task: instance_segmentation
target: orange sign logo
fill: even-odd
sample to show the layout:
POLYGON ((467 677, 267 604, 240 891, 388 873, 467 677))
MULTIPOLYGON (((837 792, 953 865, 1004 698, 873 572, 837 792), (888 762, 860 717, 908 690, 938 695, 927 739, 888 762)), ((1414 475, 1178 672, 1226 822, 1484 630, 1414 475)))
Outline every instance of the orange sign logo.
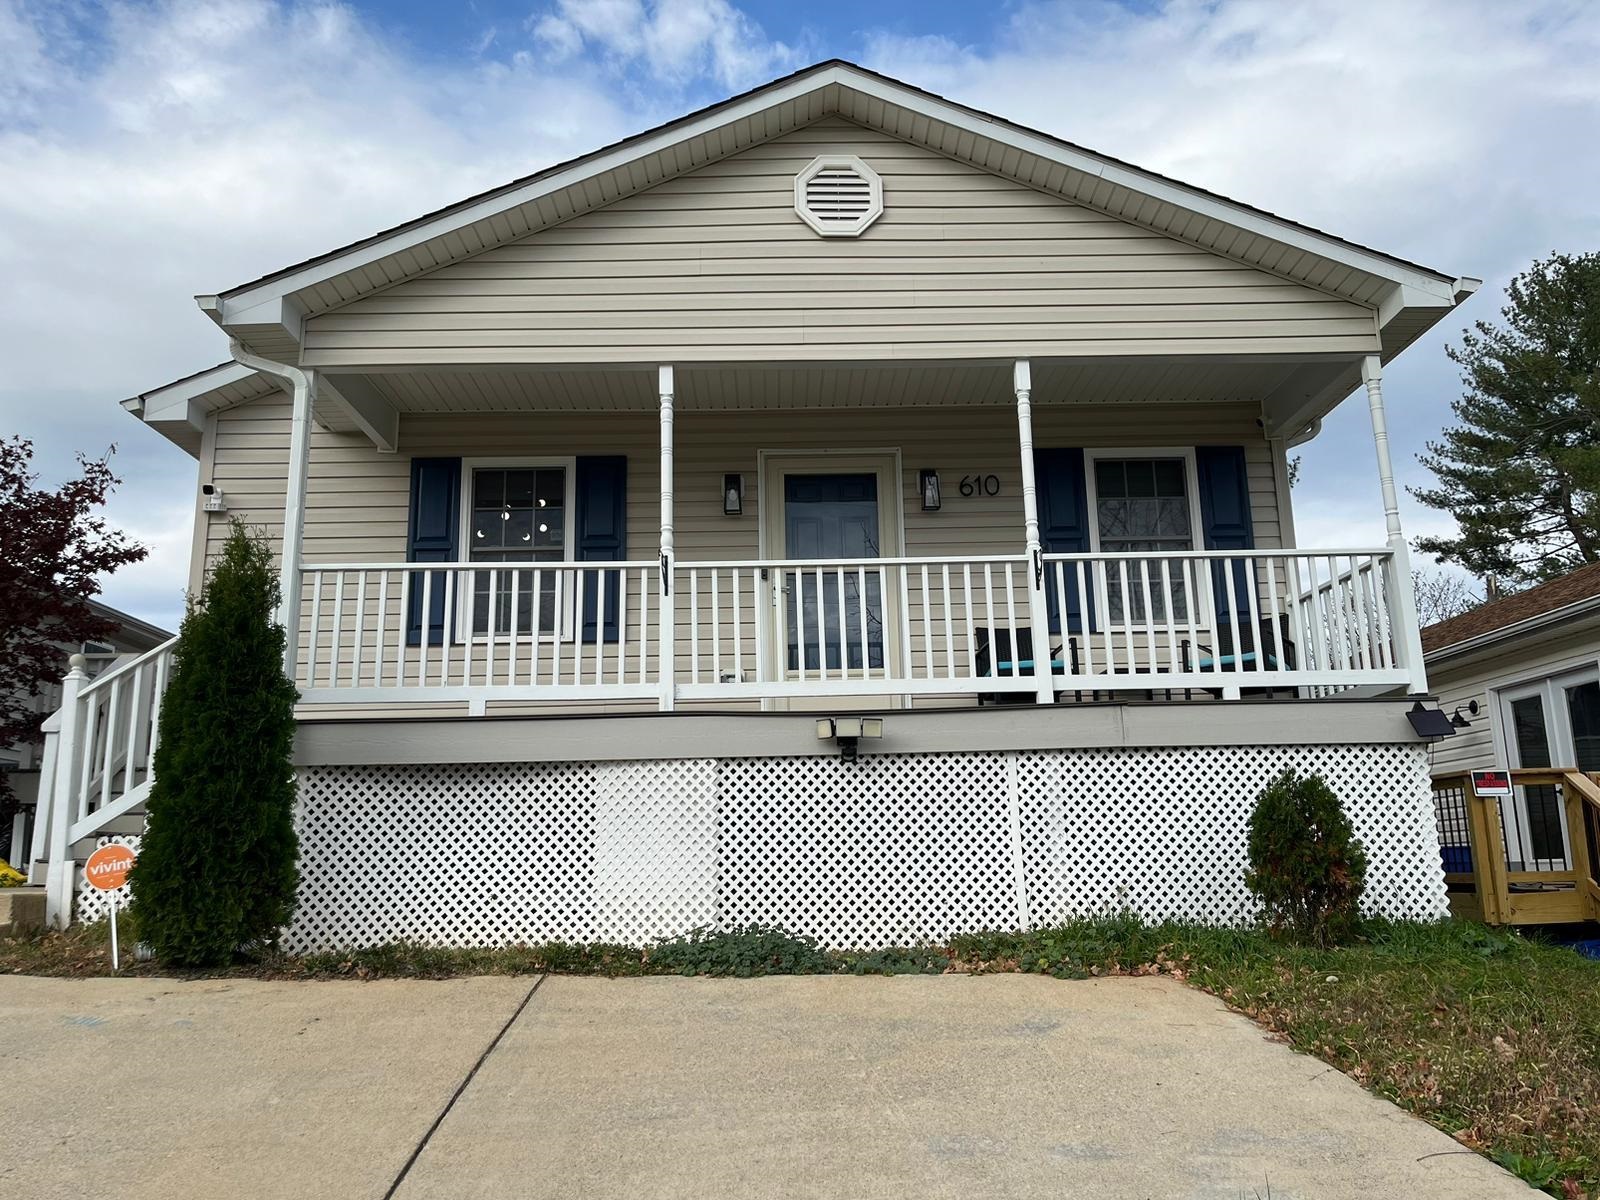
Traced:
POLYGON ((92 886, 103 891, 115 890, 124 884, 137 859, 132 851, 124 845, 112 844, 100 848, 93 852, 86 862, 84 867, 85 877, 92 886))

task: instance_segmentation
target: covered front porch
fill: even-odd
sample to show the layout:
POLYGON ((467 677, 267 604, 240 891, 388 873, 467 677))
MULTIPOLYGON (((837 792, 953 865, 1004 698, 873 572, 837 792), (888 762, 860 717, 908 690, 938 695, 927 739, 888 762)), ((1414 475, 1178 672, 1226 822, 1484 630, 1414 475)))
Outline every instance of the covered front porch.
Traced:
POLYGON ((362 715, 396 705, 463 706, 468 713, 553 708, 877 708, 1130 699, 1170 701, 1423 692, 1425 685, 1388 458, 1377 357, 1115 362, 1065 360, 787 368, 716 365, 530 372, 307 372, 295 391, 281 541, 289 665, 306 706, 362 715), (1286 445, 1308 432, 1312 413, 1354 378, 1365 378, 1391 535, 1386 546, 1296 548, 1284 466, 1286 445), (352 394, 367 399, 362 422, 349 422, 352 394), (386 461, 382 483, 351 484, 386 461))

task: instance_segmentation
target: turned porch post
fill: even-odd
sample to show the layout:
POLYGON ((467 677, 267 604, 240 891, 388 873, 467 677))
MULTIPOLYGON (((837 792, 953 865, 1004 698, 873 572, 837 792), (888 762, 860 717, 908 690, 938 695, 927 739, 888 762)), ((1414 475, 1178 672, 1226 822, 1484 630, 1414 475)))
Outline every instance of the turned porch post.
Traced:
MULTIPOLYGON (((1036 702, 1050 705, 1054 700, 1049 620, 1043 581, 1042 549, 1038 517, 1031 410, 1031 371, 1029 360, 1017 360, 1014 364, 1014 386, 1021 458, 1021 474, 1028 576, 1029 622, 1033 644, 1032 653, 1037 688, 1036 702)), ((1022 657, 1012 646, 1013 660, 1022 657)))
POLYGON ((1395 648, 1410 679, 1408 690, 1413 694, 1426 693, 1427 683, 1408 547, 1402 531, 1382 390, 1382 363, 1378 354, 1363 357, 1361 371, 1369 406, 1369 414, 1378 466, 1380 486, 1384 506, 1388 545, 1390 550, 1390 591, 1401 628, 1397 632, 1395 648))
POLYGON ((658 372, 660 462, 659 520, 660 524, 660 581, 658 629, 658 649, 660 694, 659 707, 661 711, 672 711, 675 701, 675 605, 672 589, 675 560, 673 503, 674 499, 673 423, 674 419, 674 368, 670 365, 661 365, 658 372))

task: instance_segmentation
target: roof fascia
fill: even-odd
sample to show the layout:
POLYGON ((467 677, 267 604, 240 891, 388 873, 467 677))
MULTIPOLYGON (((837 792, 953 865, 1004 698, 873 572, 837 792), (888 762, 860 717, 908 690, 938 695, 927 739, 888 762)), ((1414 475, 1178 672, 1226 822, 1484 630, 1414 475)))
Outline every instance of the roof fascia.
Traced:
POLYGON ((1494 646, 1498 643, 1512 640, 1541 631, 1545 628, 1578 618, 1591 611, 1600 611, 1600 595, 1590 596, 1553 610, 1427 652, 1424 656, 1425 665, 1430 666, 1494 646))
POLYGON ((1071 146, 1060 141, 848 65, 834 63, 739 98, 692 121, 632 139, 606 152, 508 191, 499 192, 287 274, 231 292, 195 299, 218 325, 233 330, 247 325, 277 327, 298 343, 303 313, 292 294, 511 208, 516 207, 806 95, 836 85, 1056 163, 1089 176, 1394 283, 1389 302, 1389 318, 1408 307, 1449 309, 1476 289, 1477 281, 1452 279, 1296 226, 1292 223, 1071 146))

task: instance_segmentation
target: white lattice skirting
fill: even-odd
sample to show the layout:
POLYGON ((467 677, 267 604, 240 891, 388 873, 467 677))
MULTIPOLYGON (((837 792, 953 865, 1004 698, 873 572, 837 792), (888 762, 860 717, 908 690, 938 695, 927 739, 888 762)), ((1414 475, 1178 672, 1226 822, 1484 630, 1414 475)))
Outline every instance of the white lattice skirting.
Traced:
POLYGON ((435 944, 488 945, 556 939, 638 944, 698 927, 763 923, 813 935, 829 946, 862 948, 940 940, 960 931, 1027 926, 1128 908, 1145 917, 1238 923, 1251 915, 1242 881, 1246 821, 1256 794, 1286 765, 1320 773, 1343 799, 1369 854, 1367 906, 1374 914, 1430 920, 1447 912, 1425 755, 1419 745, 1359 746, 1227 747, 876 755, 849 764, 835 756, 543 764, 320 767, 302 770, 299 820, 303 881, 289 943, 296 949, 345 948, 403 939, 435 944))

